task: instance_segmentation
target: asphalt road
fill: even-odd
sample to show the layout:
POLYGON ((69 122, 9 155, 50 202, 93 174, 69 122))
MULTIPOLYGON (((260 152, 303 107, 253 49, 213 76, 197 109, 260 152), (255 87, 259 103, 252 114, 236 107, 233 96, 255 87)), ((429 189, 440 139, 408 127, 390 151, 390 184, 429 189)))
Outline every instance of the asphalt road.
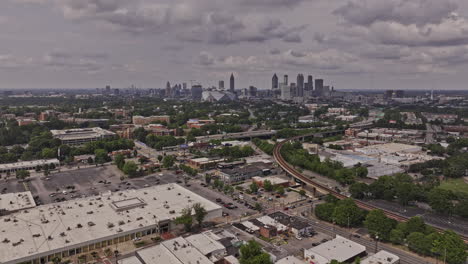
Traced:
POLYGON ((387 201, 379 200, 373 200, 367 202, 369 203, 385 209, 390 210, 406 217, 410 217, 419 216, 423 218, 426 223, 443 229, 449 229, 453 230, 458 233, 468 236, 468 221, 459 217, 450 217, 436 214, 430 211, 415 207, 403 206, 396 203, 387 201))

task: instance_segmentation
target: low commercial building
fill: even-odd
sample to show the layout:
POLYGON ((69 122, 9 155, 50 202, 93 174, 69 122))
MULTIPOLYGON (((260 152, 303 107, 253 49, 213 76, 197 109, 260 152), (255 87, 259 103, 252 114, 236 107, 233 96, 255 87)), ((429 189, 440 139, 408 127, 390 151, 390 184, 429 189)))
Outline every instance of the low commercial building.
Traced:
POLYGON ((398 256, 384 250, 381 250, 375 254, 365 259, 361 260, 361 264, 396 264, 400 263, 400 259, 398 256))
POLYGON ((214 124, 217 122, 213 119, 208 119, 204 120, 196 119, 189 119, 186 124, 189 129, 193 128, 197 128, 198 129, 204 126, 205 125, 210 124, 214 124))
POLYGON ((414 153, 419 152, 423 149, 419 146, 396 143, 388 143, 386 144, 382 144, 369 146, 362 148, 357 148, 356 151, 363 153, 367 155, 375 155, 392 154, 400 152, 403 153, 414 153))
POLYGON ((173 239, 165 241, 160 244, 156 246, 137 251, 136 255, 138 257, 142 264, 152 264, 156 263, 173 264, 187 264, 191 263, 204 264, 214 264, 210 260, 194 247, 185 239, 181 237, 178 237, 173 239))
POLYGON ((280 211, 269 214, 268 216, 283 225, 288 227, 290 232, 291 232, 296 236, 307 236, 313 232, 313 229, 311 225, 306 221, 296 216, 291 216, 284 213, 280 211))
POLYGON ((351 261, 357 257, 364 255, 366 251, 366 247, 343 237, 337 235, 335 239, 328 241, 310 249, 304 250, 304 257, 307 262, 312 262, 316 264, 329 264, 332 260, 336 260, 339 262, 347 262, 351 261))
POLYGON ((185 238, 187 242, 188 242, 205 256, 211 260, 211 261, 216 262, 224 258, 227 254, 226 249, 216 238, 218 237, 210 231, 208 231, 203 233, 190 236, 185 238))
POLYGON ((230 169, 222 169, 217 171, 216 174, 221 180, 225 182, 232 183, 239 182, 251 179, 252 177, 259 176, 265 176, 271 173, 272 166, 269 164, 261 162, 257 162, 257 163, 246 165, 242 167, 230 169))
POLYGON ((12 193, 0 194, 0 216, 10 214, 22 210, 33 208, 37 205, 36 204, 32 195, 29 191, 26 192, 12 193))
POLYGON ((116 135, 115 133, 98 127, 94 127, 92 128, 77 129, 59 130, 51 130, 53 137, 59 139, 63 144, 72 145, 81 145, 86 143, 105 139, 115 137, 116 135))
POLYGON ((139 116, 133 116, 132 121, 133 124, 136 125, 146 125, 155 122, 166 122, 167 124, 170 123, 170 116, 166 115, 162 115, 160 116, 151 116, 147 117, 139 116))
POLYGON ((78 199, 58 203, 39 206, 1 217, 0 238, 3 242, 0 248, 0 263, 4 264, 25 263, 46 263, 56 257, 65 258, 86 253, 140 237, 155 234, 160 234, 181 228, 172 221, 180 215, 183 209, 196 203, 200 203, 208 213, 205 219, 208 221, 222 216, 222 207, 176 184, 167 184, 136 190, 128 190, 112 193, 107 193, 97 196, 78 199))
POLYGON ((201 158, 198 158, 194 159, 189 159, 187 165, 195 169, 202 169, 202 170, 215 168, 217 165, 217 164, 225 161, 225 159, 217 159, 201 158))
POLYGON ((50 166, 52 164, 56 167, 60 166, 60 163, 58 159, 46 159, 42 160, 24 161, 19 162, 4 164, 0 164, 0 173, 13 173, 17 171, 24 170, 34 170, 39 166, 41 167, 45 165, 49 165, 50 166))

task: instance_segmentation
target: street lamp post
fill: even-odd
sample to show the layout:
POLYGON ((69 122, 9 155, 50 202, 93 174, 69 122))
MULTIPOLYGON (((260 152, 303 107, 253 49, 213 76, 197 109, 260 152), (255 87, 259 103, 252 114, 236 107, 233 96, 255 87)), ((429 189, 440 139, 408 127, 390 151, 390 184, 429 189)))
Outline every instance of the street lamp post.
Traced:
POLYGON ((378 251, 378 241, 379 237, 377 234, 376 236, 375 239, 376 237, 375 249, 375 253, 379 252, 378 251))

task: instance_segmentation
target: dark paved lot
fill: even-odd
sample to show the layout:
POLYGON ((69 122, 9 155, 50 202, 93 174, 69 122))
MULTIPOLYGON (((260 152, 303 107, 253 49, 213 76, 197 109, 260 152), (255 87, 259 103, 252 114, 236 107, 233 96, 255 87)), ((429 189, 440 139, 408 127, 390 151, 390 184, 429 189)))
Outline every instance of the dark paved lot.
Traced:
MULTIPOLYGON (((155 185, 175 182, 182 177, 177 176, 170 172, 163 172, 154 174, 139 178, 121 180, 122 173, 114 166, 104 166, 102 167, 94 167, 56 173, 52 174, 47 177, 33 177, 26 183, 27 187, 32 193, 36 200, 40 204, 45 204, 65 200, 95 195, 109 191, 117 191, 127 189, 137 189, 155 185)), ((24 184, 13 178, 0 181, 0 190, 4 193, 26 191, 24 184)))

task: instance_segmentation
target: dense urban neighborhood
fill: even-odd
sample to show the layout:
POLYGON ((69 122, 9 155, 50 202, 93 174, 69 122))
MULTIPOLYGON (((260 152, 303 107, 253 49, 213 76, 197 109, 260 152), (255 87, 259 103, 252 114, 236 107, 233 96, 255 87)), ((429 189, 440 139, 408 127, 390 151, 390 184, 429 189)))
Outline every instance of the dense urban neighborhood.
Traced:
POLYGON ((196 85, 189 89, 185 85, 167 85, 166 89, 105 89, 52 92, 2 92, 0 115, 0 223, 0 263, 130 263, 252 263, 429 263, 440 261, 465 264, 468 229, 468 107, 468 93, 386 91, 382 93, 360 92, 341 92, 321 87, 323 81, 296 86, 288 84, 290 99, 284 93, 285 82, 275 89, 277 80, 273 77, 272 90, 210 88, 200 90, 196 85))

